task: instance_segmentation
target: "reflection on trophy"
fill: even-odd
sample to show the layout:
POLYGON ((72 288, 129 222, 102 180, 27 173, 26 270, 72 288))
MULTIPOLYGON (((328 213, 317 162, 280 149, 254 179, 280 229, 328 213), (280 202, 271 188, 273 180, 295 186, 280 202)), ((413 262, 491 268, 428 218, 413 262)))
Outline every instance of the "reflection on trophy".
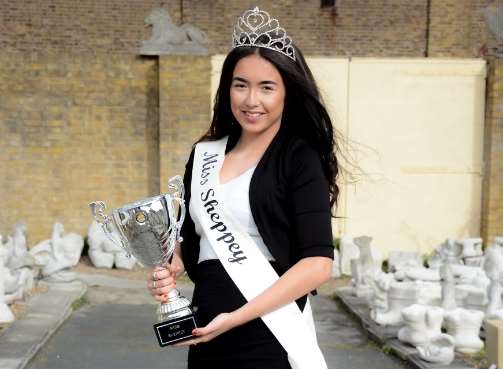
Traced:
MULTIPOLYGON (((111 217, 105 214, 105 205, 102 201, 91 202, 90 207, 94 217, 101 225, 106 235, 113 241, 135 257, 143 264, 150 267, 165 266, 171 261, 177 242, 182 242, 180 231, 185 217, 184 192, 183 180, 179 175, 169 179, 169 188, 175 191, 171 194, 167 194, 145 199, 122 207, 112 211, 111 217)), ((168 302, 159 305, 157 312, 159 322, 153 326, 160 346, 165 346, 192 337, 192 331, 196 326, 194 315, 190 307, 190 301, 182 295, 174 288, 168 295, 168 302)))

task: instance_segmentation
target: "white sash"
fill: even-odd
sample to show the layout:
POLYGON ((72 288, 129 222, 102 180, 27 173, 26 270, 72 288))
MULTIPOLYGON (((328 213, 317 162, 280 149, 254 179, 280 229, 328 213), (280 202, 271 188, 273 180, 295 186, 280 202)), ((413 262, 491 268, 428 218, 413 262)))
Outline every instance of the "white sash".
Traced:
MULTIPOLYGON (((231 216, 226 215, 222 199, 219 193, 219 174, 224 160, 227 137, 217 141, 200 142, 196 146, 192 176, 191 199, 198 210, 198 214, 203 231, 207 237, 211 246, 229 275, 243 295, 249 301, 264 291, 280 278, 249 235, 241 230, 239 225, 234 223, 231 216)), ((308 298, 303 314, 294 301, 276 310, 261 317, 265 323, 287 352, 290 363, 293 369, 328 369, 317 342, 310 304, 308 298)))

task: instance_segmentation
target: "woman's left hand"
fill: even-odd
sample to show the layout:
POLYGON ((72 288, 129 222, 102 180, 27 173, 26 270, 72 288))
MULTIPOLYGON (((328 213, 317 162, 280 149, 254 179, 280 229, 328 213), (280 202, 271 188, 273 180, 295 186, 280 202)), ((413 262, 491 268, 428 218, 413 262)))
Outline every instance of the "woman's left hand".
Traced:
POLYGON ((199 328, 194 329, 192 333, 194 337, 188 340, 175 344, 176 347, 183 346, 195 345, 201 342, 207 342, 218 336, 223 333, 235 327, 237 325, 234 321, 232 313, 221 313, 214 318, 207 326, 199 328))

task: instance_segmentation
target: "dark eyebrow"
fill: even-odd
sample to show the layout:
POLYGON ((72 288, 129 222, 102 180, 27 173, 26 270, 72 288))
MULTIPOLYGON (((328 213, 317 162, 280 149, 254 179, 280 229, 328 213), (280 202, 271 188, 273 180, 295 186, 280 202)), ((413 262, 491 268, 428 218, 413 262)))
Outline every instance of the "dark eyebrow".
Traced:
MULTIPOLYGON (((268 80, 264 80, 259 83, 261 85, 276 85, 277 83, 273 81, 268 80)), ((241 77, 233 77, 233 81, 238 81, 243 83, 247 83, 249 82, 245 79, 241 77)))
POLYGON ((235 81, 244 82, 242 83, 247 83, 249 82, 245 79, 240 77, 233 77, 233 79, 231 80, 235 81))

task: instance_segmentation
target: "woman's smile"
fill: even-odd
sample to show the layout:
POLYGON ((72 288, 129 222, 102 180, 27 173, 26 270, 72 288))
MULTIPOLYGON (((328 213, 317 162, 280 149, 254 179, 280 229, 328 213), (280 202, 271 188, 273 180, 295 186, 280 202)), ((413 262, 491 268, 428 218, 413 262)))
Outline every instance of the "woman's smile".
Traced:
POLYGON ((242 110, 241 112, 245 117, 248 122, 253 123, 254 123, 264 115, 266 113, 253 111, 242 110))

